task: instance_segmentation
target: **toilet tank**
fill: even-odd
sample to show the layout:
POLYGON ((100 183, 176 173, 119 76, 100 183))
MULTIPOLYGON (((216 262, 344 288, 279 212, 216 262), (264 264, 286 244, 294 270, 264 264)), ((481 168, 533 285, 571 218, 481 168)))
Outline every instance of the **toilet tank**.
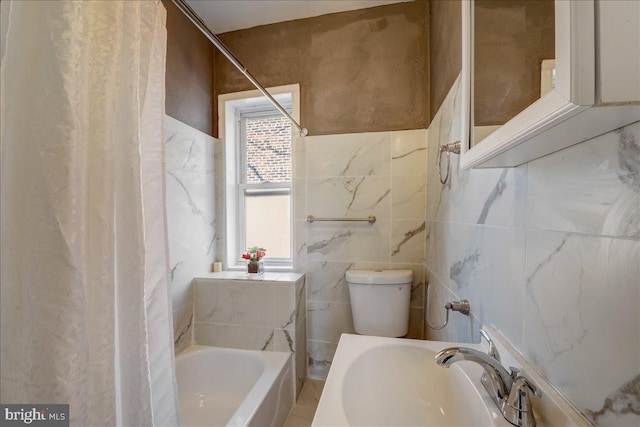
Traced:
POLYGON ((355 331, 359 334, 389 337, 400 337, 408 334, 411 287, 413 276, 412 270, 348 270, 346 274, 351 302, 352 313, 355 331))

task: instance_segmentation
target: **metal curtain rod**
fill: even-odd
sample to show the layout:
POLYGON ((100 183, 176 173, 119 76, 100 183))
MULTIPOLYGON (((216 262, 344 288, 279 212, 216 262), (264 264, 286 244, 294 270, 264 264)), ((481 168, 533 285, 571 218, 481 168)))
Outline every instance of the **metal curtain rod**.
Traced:
POLYGON ((172 0, 175 5, 180 9, 209 40, 252 84, 285 116, 289 119, 290 122, 299 130, 300 136, 304 137, 308 134, 308 130, 300 125, 267 91, 247 70, 233 54, 229 50, 224 44, 206 25, 187 3, 183 0, 172 0))

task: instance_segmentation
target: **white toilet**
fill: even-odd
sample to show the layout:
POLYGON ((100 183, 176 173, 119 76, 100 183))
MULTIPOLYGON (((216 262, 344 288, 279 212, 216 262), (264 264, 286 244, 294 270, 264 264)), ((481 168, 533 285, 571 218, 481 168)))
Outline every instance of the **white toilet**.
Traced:
POLYGON ((391 337, 400 337, 408 334, 410 301, 412 278, 412 270, 348 270, 346 274, 351 302, 353 319, 355 330, 358 334, 391 337))

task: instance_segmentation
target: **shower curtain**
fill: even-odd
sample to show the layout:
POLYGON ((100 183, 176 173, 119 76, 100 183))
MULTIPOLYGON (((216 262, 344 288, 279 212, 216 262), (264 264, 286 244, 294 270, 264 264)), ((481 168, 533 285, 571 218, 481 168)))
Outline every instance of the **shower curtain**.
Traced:
POLYGON ((174 369, 173 340, 168 282, 163 157, 164 77, 166 38, 166 9, 157 1, 1 1, 1 32, 0 111, 1 198, 0 221, 2 244, 0 259, 1 285, 0 399, 2 403, 69 404, 71 426, 144 425, 172 426, 180 425, 174 369))

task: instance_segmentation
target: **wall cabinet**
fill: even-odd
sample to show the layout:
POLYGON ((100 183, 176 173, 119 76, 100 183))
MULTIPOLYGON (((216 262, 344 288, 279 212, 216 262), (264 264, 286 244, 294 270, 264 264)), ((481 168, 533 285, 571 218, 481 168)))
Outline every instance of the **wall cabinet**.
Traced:
POLYGON ((473 0, 464 0, 462 4, 463 20, 463 61, 462 84, 463 94, 461 168, 513 167, 527 162, 640 120, 640 1, 556 0, 555 5, 555 33, 556 77, 555 87, 477 144, 472 141, 474 132, 473 113, 473 0))

